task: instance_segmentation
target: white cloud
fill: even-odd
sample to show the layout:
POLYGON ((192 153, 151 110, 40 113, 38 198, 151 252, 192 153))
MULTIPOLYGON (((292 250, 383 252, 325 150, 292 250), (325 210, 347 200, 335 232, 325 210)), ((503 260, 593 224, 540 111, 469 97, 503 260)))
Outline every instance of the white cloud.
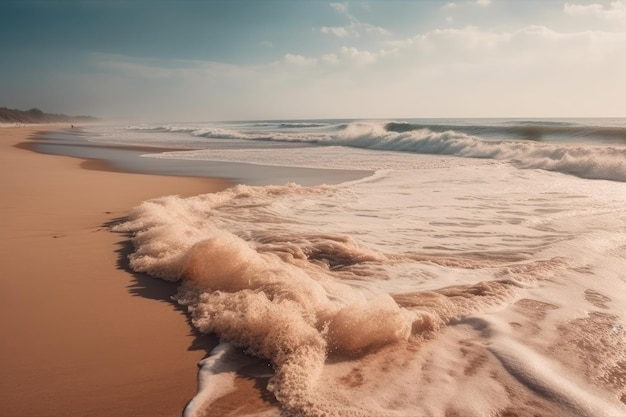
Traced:
POLYGON ((324 26, 320 28, 321 33, 333 35, 340 38, 351 37, 349 36, 357 37, 361 36, 363 33, 376 35, 387 36, 391 34, 391 32, 384 28, 360 21, 356 17, 349 13, 348 6, 346 3, 331 3, 330 6, 339 13, 346 16, 350 23, 344 26, 336 26, 334 27, 324 26))
MULTIPOLYGON (((405 40, 387 43, 387 50, 395 50, 395 55, 389 55, 387 68, 395 68, 386 72, 382 85, 386 86, 379 99, 387 92, 391 96, 401 97, 415 93, 419 94, 420 102, 429 103, 422 108, 412 107, 413 111, 423 111, 430 115, 437 111, 440 116, 452 114, 475 116, 526 116, 533 115, 556 116, 601 116, 620 115, 623 111, 622 99, 626 94, 626 83, 622 82, 622 73, 626 67, 626 32, 593 31, 561 32, 542 26, 529 26, 516 31, 487 31, 474 27, 458 29, 440 29, 426 32, 405 40)), ((379 51, 377 67, 384 62, 379 51)))
POLYGON ((327 27, 325 26, 320 29, 320 31, 325 34, 330 34, 340 38, 348 37, 349 36, 356 33, 351 26, 343 27, 327 27))
POLYGON ((348 12, 348 4, 346 3, 330 3, 330 6, 339 13, 343 14, 347 14, 348 12))
MULTIPOLYGON (((384 42, 381 49, 375 50, 344 46, 335 51, 322 54, 316 57, 308 57, 298 54, 288 54, 271 69, 280 72, 280 66, 307 68, 312 71, 323 70, 347 71, 358 67, 361 73, 367 66, 372 73, 395 68, 399 71, 441 69, 448 66, 462 68, 467 62, 475 67, 503 66, 513 71, 523 71, 529 68, 540 68, 549 73, 575 73, 581 66, 596 65, 594 71, 607 67, 625 69, 626 56, 620 52, 626 49, 626 32, 593 31, 561 32, 540 25, 531 25, 516 31, 487 31, 474 26, 438 29, 422 33, 408 39, 384 42)), ((319 73, 328 76, 328 72, 319 73)))
POLYGON ((347 46, 313 56, 297 53, 286 54, 278 61, 250 66, 198 61, 150 60, 110 55, 93 56, 93 65, 101 69, 102 78, 92 85, 101 86, 103 95, 124 103, 126 107, 157 115, 161 105, 164 116, 169 116, 171 102, 184 103, 181 114, 197 108, 198 113, 189 117, 233 118, 330 117, 370 117, 531 116, 617 115, 623 107, 622 97, 626 96, 626 84, 621 81, 626 62, 626 32, 593 31, 561 32, 542 26, 529 26, 516 31, 491 31, 470 26, 462 28, 436 29, 406 39, 382 43, 382 49, 347 46), (106 85, 126 86, 113 90, 106 85))
POLYGON ((566 3, 563 9, 566 14, 574 16, 593 16, 604 19, 613 21, 626 22, 626 2, 622 1, 613 1, 606 7, 598 3, 583 5, 566 3))
POLYGON ((512 37, 510 33, 503 33, 484 31, 474 26, 468 26, 464 28, 456 28, 436 29, 404 40, 388 42, 387 44, 393 49, 399 50, 411 48, 415 47, 423 51, 437 51, 437 52, 460 49, 469 50, 493 48, 512 37))
POLYGON ((387 36, 391 35, 391 32, 384 28, 364 23, 361 23, 360 26, 368 33, 379 34, 377 35, 387 36))
POLYGON ((332 53, 328 53, 330 54, 325 54, 321 56, 320 61, 326 64, 331 65, 336 65, 339 63, 339 59, 336 54, 332 53))
POLYGON ((339 38, 354 37, 360 37, 362 33, 384 36, 389 36, 391 32, 382 27, 376 26, 370 24, 353 21, 348 26, 332 27, 321 27, 320 31, 325 34, 333 35, 339 38))
POLYGON ((360 50, 354 47, 341 47, 341 54, 342 56, 358 66, 363 66, 371 64, 375 62, 377 58, 376 54, 366 50, 360 50))
POLYGON ((456 54, 461 53, 470 54, 498 52, 499 56, 514 56, 521 53, 535 54, 541 56, 542 52, 554 46, 560 47, 563 54, 570 51, 584 58, 583 52, 592 55, 596 55, 593 50, 601 51, 605 48, 613 48, 618 53, 620 48, 626 48, 626 32, 590 31, 573 32, 569 33, 555 31, 544 26, 532 25, 513 32, 500 32, 483 30, 474 26, 469 26, 462 28, 437 29, 417 35, 408 39, 386 42, 387 51, 394 51, 400 54, 407 54, 413 51, 438 55, 456 54))
POLYGON ((261 44, 261 46, 272 48, 274 46, 271 42, 267 41, 263 41, 259 44, 261 44))
MULTIPOLYGON (((469 0, 471 1, 466 1, 461 4, 463 5, 470 5, 483 7, 491 4, 491 0, 469 0)), ((441 7, 441 10, 447 10, 454 9, 460 6, 459 5, 459 4, 455 2, 449 2, 447 3, 441 7)))
POLYGON ((283 58, 285 63, 289 65, 298 66, 309 66, 317 64, 317 59, 313 58, 308 58, 301 55, 287 53, 283 58))

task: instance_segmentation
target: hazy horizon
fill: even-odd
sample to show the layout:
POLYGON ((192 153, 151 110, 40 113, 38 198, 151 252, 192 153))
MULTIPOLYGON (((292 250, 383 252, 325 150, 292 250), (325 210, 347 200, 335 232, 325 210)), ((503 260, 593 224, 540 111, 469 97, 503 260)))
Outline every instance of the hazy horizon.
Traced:
POLYGON ((50 113, 89 114, 107 119, 140 120, 207 120, 448 118, 533 118, 624 117, 626 88, 626 1, 512 1, 492 0, 444 1, 362 1, 340 2, 306 1, 181 1, 7 0, 0 3, 0 35, 7 40, 0 45, 0 106, 24 109, 36 107, 50 113))

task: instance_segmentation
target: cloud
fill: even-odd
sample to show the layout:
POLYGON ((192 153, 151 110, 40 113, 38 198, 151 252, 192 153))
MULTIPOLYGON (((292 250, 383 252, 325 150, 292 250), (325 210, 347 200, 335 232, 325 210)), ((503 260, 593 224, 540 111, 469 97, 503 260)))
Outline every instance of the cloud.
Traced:
POLYGON ((317 64, 317 59, 313 58, 308 58, 301 55, 287 53, 283 59, 286 64, 296 66, 311 66, 317 64))
POLYGON ((359 50, 353 47, 341 47, 341 54, 342 56, 358 66, 363 66, 371 64, 375 62, 377 58, 376 54, 366 50, 359 50))
POLYGON ((423 52, 430 51, 438 52, 461 49, 464 50, 470 50, 490 48, 494 48, 511 37, 510 33, 501 33, 482 30, 474 26, 469 26, 462 28, 455 28, 437 29, 414 36, 414 37, 402 40, 388 42, 387 44, 392 50, 399 51, 417 48, 423 52))
MULTIPOLYGON (((525 27, 515 31, 488 31, 472 26, 456 29, 438 29, 421 33, 411 38, 385 43, 387 54, 378 53, 374 68, 386 67, 384 79, 376 79, 381 87, 386 86, 377 99, 383 101, 386 93, 394 104, 393 97, 401 97, 412 94, 419 98, 411 109, 416 112, 422 111, 429 115, 435 112, 442 116, 453 114, 479 117, 484 116, 574 115, 605 116, 621 114, 623 108, 622 99, 626 93, 626 85, 621 74, 626 66, 626 32, 594 31, 565 32, 538 25, 525 27), (422 102, 429 104, 420 108, 422 102)), ((399 105, 396 112, 403 111, 399 105)))
POLYGON ((267 74, 271 72, 275 74, 279 74, 284 71, 288 71, 293 75, 297 71, 303 71, 311 75, 315 75, 318 70, 317 75, 330 74, 334 71, 344 72, 363 68, 376 63, 379 58, 385 56, 386 51, 375 52, 357 48, 343 46, 336 52, 326 53, 316 57, 308 57, 298 54, 287 53, 282 60, 265 65, 256 67, 256 71, 267 74))
POLYGON ((259 44, 262 46, 272 48, 274 46, 273 43, 272 43, 268 41, 263 41, 259 44))
POLYGON ((79 86, 82 93, 105 97, 111 108, 120 103, 119 112, 176 118, 170 103, 179 103, 180 117, 203 119, 310 117, 385 117, 516 116, 542 115, 551 116, 596 116, 617 114, 623 108, 622 99, 626 94, 621 72, 626 66, 626 32, 594 31, 564 32, 536 25, 513 31, 486 30, 473 26, 425 31, 409 38, 378 43, 379 48, 346 46, 330 49, 313 56, 296 50, 275 61, 250 65, 234 65, 212 61, 154 60, 115 55, 93 54, 90 61, 95 70, 91 84, 87 80, 79 86))
MULTIPOLYGON (((367 23, 362 22, 350 13, 348 3, 331 3, 330 6, 338 13, 347 17, 349 21, 349 24, 344 26, 322 26, 320 29, 321 33, 326 34, 333 35, 339 38, 354 37, 359 37, 363 34, 386 36, 390 35, 392 33, 384 28, 367 23)), ((369 11, 369 6, 365 3, 364 7, 369 11)))
MULTIPOLYGON (((483 7, 487 6, 491 4, 491 0, 471 0, 469 1, 463 2, 462 5, 471 5, 476 6, 483 7)), ((441 7, 441 10, 447 10, 454 9, 460 6, 459 5, 459 4, 455 2, 449 2, 447 3, 441 7)))
POLYGON ((324 26, 320 28, 320 31, 325 34, 333 35, 339 38, 354 37, 360 37, 363 33, 383 36, 387 36, 392 33, 384 28, 366 23, 362 23, 355 20, 350 23, 349 25, 336 27, 330 27, 324 26))
POLYGON ((593 16, 612 21, 626 22, 626 2, 622 1, 613 1, 606 7, 598 3, 583 5, 565 3, 563 10, 567 15, 578 16, 593 16))
POLYGON ((339 64, 339 59, 337 55, 333 53, 328 53, 330 54, 325 54, 321 56, 320 61, 328 65, 335 65, 339 64))
POLYGON ((361 23, 360 26, 368 33, 379 34, 377 35, 387 36, 391 35, 391 32, 384 28, 365 23, 361 23))
POLYGON ((611 54, 625 55, 620 53, 626 46, 626 32, 592 31, 568 32, 559 32, 543 26, 533 25, 514 31, 487 31, 474 26, 460 28, 436 29, 404 40, 387 42, 385 51, 389 56, 391 51, 400 56, 412 55, 435 62, 441 59, 452 62, 460 62, 467 60, 478 62, 486 58, 502 62, 510 59, 512 63, 519 63, 522 56, 526 62, 533 61, 537 63, 557 61, 561 58, 575 60, 588 63, 594 60, 613 60, 611 54))
POLYGON ((348 4, 346 3, 330 3, 330 6, 339 13, 342 14, 348 14, 348 4))
POLYGON ((108 54, 90 54, 90 62, 93 67, 127 76, 153 80, 176 79, 247 78, 260 74, 266 75, 271 72, 289 71, 296 67, 313 69, 334 66, 339 70, 393 62, 396 68, 424 68, 444 62, 457 63, 468 60, 479 64, 491 61, 519 63, 522 56, 528 62, 533 61, 538 65, 545 65, 546 61, 557 62, 563 58, 587 62, 617 59, 614 55, 623 56, 619 53, 626 48, 626 32, 594 31, 562 32, 538 25, 531 25, 515 31, 491 31, 472 26, 438 29, 421 33, 409 38, 381 43, 382 47, 376 50, 346 46, 314 56, 308 56, 298 53, 287 53, 278 61, 247 66, 208 61, 190 60, 159 60, 108 54))
POLYGON ((320 31, 325 34, 330 34, 340 38, 348 37, 348 36, 357 34, 353 27, 349 26, 345 27, 327 27, 325 26, 320 29, 320 31))

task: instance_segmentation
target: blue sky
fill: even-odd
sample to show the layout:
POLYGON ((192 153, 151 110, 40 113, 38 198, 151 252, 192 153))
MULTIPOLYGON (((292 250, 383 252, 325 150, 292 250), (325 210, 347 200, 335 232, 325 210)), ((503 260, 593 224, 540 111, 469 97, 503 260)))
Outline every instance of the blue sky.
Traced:
POLYGON ((1 0, 0 13, 0 106, 26 109, 36 106, 46 111, 140 120, 181 121, 296 118, 505 117, 626 117, 626 0, 561 1, 545 0, 467 0, 463 1, 395 0, 331 2, 315 0, 1 0))

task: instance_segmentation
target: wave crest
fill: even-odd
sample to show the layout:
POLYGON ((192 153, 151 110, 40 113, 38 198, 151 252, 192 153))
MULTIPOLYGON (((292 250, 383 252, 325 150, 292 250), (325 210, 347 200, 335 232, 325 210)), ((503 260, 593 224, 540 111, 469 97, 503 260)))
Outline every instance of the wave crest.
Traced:
POLYGON ((355 123, 346 128, 337 138, 334 144, 379 150, 450 155, 473 158, 486 158, 513 162, 521 168, 541 169, 575 175, 583 178, 612 180, 626 182, 626 148, 559 144, 550 144, 516 141, 490 141, 474 136, 454 131, 434 132, 428 129, 409 126, 401 132, 387 130, 388 125, 366 124, 355 123))
MULTIPOLYGON (((297 129, 298 123, 288 124, 288 129, 278 126, 275 131, 263 130, 229 129, 216 126, 207 127, 187 126, 135 127, 131 129, 147 129, 158 132, 179 132, 202 138, 250 141, 257 141, 328 146, 343 146, 370 150, 442 155, 499 160, 513 163, 520 168, 542 169, 574 175, 584 178, 626 182, 626 147, 618 145, 594 145, 566 142, 543 142, 536 140, 510 140, 517 137, 541 136, 547 132, 553 132, 570 137, 600 135, 626 138, 626 127, 603 127, 575 126, 558 122, 538 124, 519 122, 513 126, 503 125, 495 126, 430 125, 400 122, 359 122, 337 125, 328 124, 327 128, 297 129)), ((339 162, 335 168, 343 168, 339 162)), ((313 127, 313 122, 305 127, 313 127)))

